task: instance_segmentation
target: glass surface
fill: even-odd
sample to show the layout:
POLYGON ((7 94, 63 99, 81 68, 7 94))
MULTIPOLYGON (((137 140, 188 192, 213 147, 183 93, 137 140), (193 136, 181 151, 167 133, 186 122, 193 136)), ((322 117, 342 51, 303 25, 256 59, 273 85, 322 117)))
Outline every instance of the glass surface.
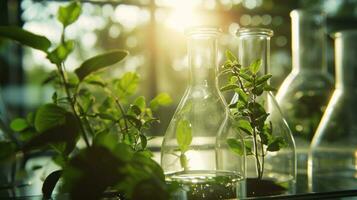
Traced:
POLYGON ((333 84, 333 80, 331 76, 327 71, 326 60, 326 37, 325 24, 326 18, 322 13, 300 10, 295 10, 291 12, 292 26, 292 70, 280 87, 276 97, 283 114, 286 118, 292 131, 296 143, 297 161, 297 192, 301 192, 306 191, 307 187, 306 182, 307 178, 306 174, 307 166, 308 149, 312 139, 332 92, 333 84))
POLYGON ((308 168, 309 182, 311 191, 325 191, 349 189, 355 189, 357 184, 357 126, 356 122, 357 118, 357 108, 356 104, 357 100, 356 96, 357 54, 357 30, 339 32, 334 35, 335 39, 335 46, 336 88, 319 125, 312 142, 308 168))
MULTIPOLYGON (((219 194, 221 190, 227 191, 231 191, 229 198, 234 198, 242 196, 245 192, 239 189, 244 183, 244 161, 245 155, 235 155, 229 164, 223 163, 225 159, 219 159, 218 156, 223 154, 232 157, 233 153, 228 151, 227 144, 223 145, 220 141, 225 141, 234 135, 223 132, 227 129, 228 112, 227 107, 217 86, 215 71, 217 70, 217 38, 219 31, 215 28, 196 28, 188 31, 188 52, 190 71, 190 78, 189 85, 171 121, 163 139, 161 151, 161 165, 164 171, 168 181, 176 180, 186 188, 188 188, 184 195, 180 195, 178 199, 196 199, 203 196, 214 194, 219 194), (235 177, 233 183, 230 177, 235 177), (203 189, 203 185, 208 186, 203 189), (207 190, 212 192, 207 193, 207 190)), ((237 133, 234 136, 243 148, 242 141, 237 133)), ((225 196, 219 195, 213 199, 225 199, 225 196)))
MULTIPOLYGON (((266 146, 262 147, 261 137, 257 136, 258 140, 257 145, 253 140, 252 136, 246 135, 244 139, 246 144, 251 144, 253 149, 258 149, 258 151, 263 153, 256 155, 247 155, 247 195, 254 196, 256 195, 249 191, 259 190, 257 188, 262 188, 262 193, 259 195, 284 194, 291 194, 295 193, 296 168, 295 151, 295 145, 289 128, 285 120, 281 114, 280 109, 273 95, 269 92, 265 92, 256 100, 263 105, 269 114, 265 122, 271 123, 272 130, 272 136, 279 137, 286 143, 279 151, 268 151, 266 146), (262 181, 261 181, 255 185, 250 183, 255 181, 259 176, 259 168, 264 170, 263 171, 262 181), (264 191, 267 187, 275 188, 270 190, 264 191)), ((262 68, 261 73, 265 74, 269 73, 270 63, 270 39, 273 35, 273 31, 268 29, 254 28, 248 29, 239 29, 237 33, 238 39, 238 60, 243 67, 246 67, 258 59, 262 59, 262 68)), ((239 97, 236 93, 232 101, 236 101, 239 97)))

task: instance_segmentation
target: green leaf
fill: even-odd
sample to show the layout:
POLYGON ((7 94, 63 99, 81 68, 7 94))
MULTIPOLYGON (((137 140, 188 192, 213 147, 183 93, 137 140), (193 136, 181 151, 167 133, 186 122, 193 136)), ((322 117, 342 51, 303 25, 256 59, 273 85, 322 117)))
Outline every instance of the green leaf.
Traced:
MULTIPOLYGON (((41 133, 34 136, 24 145, 23 150, 26 151, 33 149, 40 148, 44 147, 50 144, 57 144, 62 143, 66 144, 65 148, 64 153, 69 154, 73 150, 78 139, 79 134, 80 130, 79 129, 79 125, 75 117, 72 113, 67 112, 64 117, 64 122, 55 124, 52 120, 56 119, 56 116, 50 120, 45 122, 50 122, 51 126, 45 127, 41 133)), ((53 115, 49 115, 49 117, 53 117, 53 115)), ((41 118, 45 116, 43 114, 41 118)), ((36 125, 36 118, 35 123, 36 125)), ((36 117, 37 119, 37 114, 36 117)))
POLYGON ((232 52, 228 50, 226 50, 225 55, 227 60, 230 60, 228 61, 233 62, 237 60, 236 56, 234 56, 232 52))
POLYGON ((92 73, 105 68, 106 67, 114 64, 124 59, 128 54, 129 53, 125 50, 114 50, 109 52, 92 57, 82 63, 80 67, 75 70, 75 72, 78 77, 81 81, 87 76, 92 73))
POLYGON ((253 129, 249 121, 242 119, 235 123, 235 124, 237 127, 249 135, 252 135, 253 131, 253 129))
POLYGON ((220 91, 224 92, 222 91, 232 90, 240 87, 238 86, 240 85, 234 84, 229 84, 227 85, 222 87, 221 86, 220 91))
POLYGON ((227 143, 230 150, 236 154, 241 156, 244 155, 243 145, 242 144, 239 140, 231 138, 229 139, 227 139, 227 143))
POLYGON ((263 85, 259 85, 261 86, 258 86, 254 88, 251 90, 253 94, 257 95, 258 96, 262 95, 262 94, 264 90, 263 89, 263 85))
POLYGON ((278 137, 273 138, 273 139, 270 143, 267 148, 267 151, 274 152, 274 151, 278 151, 282 148, 286 146, 286 144, 285 140, 281 137, 280 136, 278 137))
POLYGON ((256 102, 252 103, 254 102, 252 102, 248 104, 248 107, 249 109, 255 117, 256 118, 260 117, 261 116, 266 114, 265 110, 263 106, 256 102))
POLYGON ((51 63, 59 65, 60 64, 65 61, 68 56, 72 51, 74 47, 74 41, 72 40, 70 40, 63 43, 62 43, 55 49, 49 53, 48 53, 47 57, 50 61, 51 63))
POLYGON ((147 139, 145 135, 141 134, 139 135, 140 137, 140 141, 142 149, 145 149, 147 145, 147 139))
POLYGON ((142 125, 142 124, 141 120, 136 118, 136 117, 129 115, 125 115, 125 116, 127 119, 128 120, 138 129, 140 129, 142 125))
POLYGON ((131 105, 130 110, 133 111, 138 117, 141 113, 141 109, 136 105, 131 105))
POLYGON ((180 158, 180 164, 186 171, 188 167, 188 161, 186 156, 185 153, 181 153, 180 158))
POLYGON ((226 60, 223 66, 223 68, 224 68, 228 71, 226 72, 230 72, 232 70, 230 69, 233 65, 232 61, 228 60, 226 60), (227 70, 228 69, 230 70, 227 70))
POLYGON ((246 149, 246 155, 254 155, 253 152, 252 146, 253 146, 252 142, 244 141, 245 151, 246 149))
POLYGON ((236 76, 231 76, 229 81, 231 85, 232 84, 236 84, 237 80, 238 82, 238 77, 236 76))
POLYGON ((59 125, 63 125, 64 124, 66 120, 65 121, 67 111, 63 108, 58 106, 55 104, 45 104, 38 109, 36 113, 34 124, 37 131, 41 133, 42 132, 46 131, 48 129, 59 125))
POLYGON ((117 85, 120 95, 125 97, 126 96, 134 94, 136 92, 139 82, 139 76, 137 73, 133 72, 127 72, 121 77, 117 85))
POLYGON ((85 80, 85 83, 93 85, 102 87, 106 87, 107 85, 103 79, 100 76, 92 74, 88 76, 87 76, 85 80))
POLYGON ((33 112, 29 112, 26 117, 26 120, 28 124, 33 126, 34 124, 35 117, 35 113, 33 112))
POLYGON ((257 74, 259 71, 262 65, 262 60, 260 59, 258 59, 252 63, 249 67, 250 70, 253 74, 257 74))
POLYGON ((115 117, 110 114, 104 113, 97 113, 97 116, 102 119, 114 121, 116 121, 115 117))
POLYGON ((105 147, 111 150, 114 150, 118 142, 118 135, 114 134, 111 134, 106 131, 104 131, 97 134, 96 135, 93 141, 94 144, 99 146, 100 145, 105 147))
POLYGON ((81 7, 79 3, 77 2, 73 2, 69 4, 70 5, 60 7, 57 13, 57 18, 63 25, 65 27, 73 23, 77 20, 81 13, 81 7))
POLYGON ((18 132, 20 132, 26 129, 26 127, 27 129, 29 125, 27 121, 28 120, 26 120, 22 118, 17 118, 15 119, 11 122, 10 127, 13 131, 18 132))
POLYGON ((145 98, 144 96, 140 96, 136 98, 133 104, 139 108, 140 110, 140 112, 144 112, 144 111, 146 107, 146 103, 145 98))
POLYGON ((269 85, 266 85, 263 87, 264 91, 276 91, 276 88, 273 87, 269 85))
POLYGON ((151 99, 150 106, 152 110, 157 110, 159 106, 166 106, 171 104, 172 102, 172 100, 169 94, 165 93, 160 93, 160 94, 156 96, 152 101, 151 99))
POLYGON ((253 80, 253 78, 248 74, 244 72, 240 71, 238 75, 245 80, 249 82, 252 82, 253 80))
POLYGON ((51 43, 46 37, 35 34, 18 27, 8 26, 0 26, 0 37, 2 37, 10 39, 19 42, 20 44, 28 46, 32 48, 40 50, 46 53, 48 49, 51 45, 51 43))
POLYGON ((267 74, 265 75, 264 75, 260 77, 256 80, 256 85, 259 85, 267 82, 272 76, 271 74, 267 74))
POLYGON ((52 193, 54 189, 62 174, 62 170, 58 170, 49 174, 46 178, 42 186, 42 191, 44 200, 45 199, 51 199, 52 193))
POLYGON ((180 120, 176 128, 176 138, 178 143, 179 149, 180 147, 181 152, 186 152, 189 148, 190 143, 191 145, 192 139, 192 131, 190 122, 187 120, 180 120))
POLYGON ((238 100, 244 102, 245 104, 248 103, 248 96, 241 88, 237 88, 234 90, 238 95, 238 100))

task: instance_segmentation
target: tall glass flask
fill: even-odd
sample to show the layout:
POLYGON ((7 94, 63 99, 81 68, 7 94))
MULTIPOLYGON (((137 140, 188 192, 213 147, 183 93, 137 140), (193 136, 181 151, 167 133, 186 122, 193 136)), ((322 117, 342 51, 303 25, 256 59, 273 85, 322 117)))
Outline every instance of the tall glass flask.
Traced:
POLYGON ((312 191, 325 191, 340 190, 355 189, 357 184, 357 116, 357 108, 356 104, 357 100, 357 43, 357 30, 341 31, 334 34, 335 42, 335 55, 336 79, 335 90, 319 125, 311 144, 311 153, 309 157, 308 169, 309 181, 312 191))
MULTIPOLYGON (((264 91, 263 94, 255 101, 264 106, 267 116, 265 126, 270 127, 271 131, 270 135, 261 134, 257 135, 257 141, 255 142, 253 137, 255 133, 260 132, 258 128, 253 129, 253 134, 244 136, 245 146, 250 146, 253 153, 247 152, 247 196, 258 196, 295 193, 296 166, 295 149, 294 141, 288 126, 280 111, 280 109, 273 95, 269 91, 264 91), (277 142, 277 140, 281 141, 285 144, 279 145, 278 149, 271 148, 273 141, 277 142), (265 139, 260 135, 265 135, 265 139)), ((262 61, 260 76, 269 73, 270 63, 270 39, 273 35, 273 31, 269 29, 255 28, 242 28, 237 31, 238 41, 238 59, 243 68, 248 66, 258 59, 262 61)), ((233 98, 234 101, 241 97, 237 94, 233 98)), ((251 102, 252 106, 255 103, 251 102)))
MULTIPOLYGON (((228 112, 227 107, 218 88, 216 79, 217 61, 217 38, 219 34, 219 30, 215 28, 205 27, 194 28, 187 32, 188 40, 188 56, 190 71, 189 85, 173 117, 165 134, 162 145, 161 158, 161 165, 165 173, 167 181, 176 181, 180 183, 184 189, 178 193, 176 199, 233 199, 244 195, 244 161, 245 155, 243 154, 232 159, 229 166, 218 162, 217 157, 217 152, 222 152, 221 148, 226 148, 216 145, 217 136, 224 135, 222 132, 228 130, 228 112)), ((242 145, 242 140, 237 140, 242 145)))
POLYGON ((333 78, 328 74, 327 70, 325 54, 326 44, 325 17, 323 14, 300 10, 295 10, 291 12, 292 26, 292 71, 284 81, 279 90, 276 97, 284 115, 287 119, 293 134, 296 143, 297 161, 297 192, 303 192, 307 190, 307 161, 308 149, 316 129, 328 102, 333 86, 333 78))

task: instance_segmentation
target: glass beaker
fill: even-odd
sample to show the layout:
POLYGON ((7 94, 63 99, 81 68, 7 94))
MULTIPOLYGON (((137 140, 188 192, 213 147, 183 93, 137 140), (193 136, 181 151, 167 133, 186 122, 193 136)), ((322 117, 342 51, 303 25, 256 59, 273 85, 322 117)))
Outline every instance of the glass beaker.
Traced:
POLYGON ((335 43, 335 57, 336 77, 335 90, 323 116, 312 141, 308 164, 308 169, 309 185, 311 190, 321 192, 327 191, 355 189, 357 184, 357 108, 356 104, 357 100, 357 43, 357 30, 349 30, 334 33, 335 43))
MULTIPOLYGON (((237 156, 230 162, 234 167, 230 166, 220 165, 219 170, 216 155, 220 147, 216 144, 218 135, 222 135, 222 131, 227 130, 229 115, 227 107, 217 85, 216 72, 218 64, 217 61, 217 40, 219 33, 219 29, 208 27, 197 27, 187 31, 188 39, 188 57, 190 70, 189 85, 166 131, 162 145, 161 154, 161 165, 165 173, 168 182, 174 181, 179 183, 183 189, 178 192, 175 199, 233 199, 244 195, 244 161, 245 155, 237 156)), ((243 140, 236 140, 242 144, 243 146, 243 140)))
MULTIPOLYGON (((247 162, 246 180, 247 184, 246 188, 247 192, 247 196, 260 196, 282 194, 290 194, 295 192, 296 168, 295 145, 291 132, 285 120, 282 115, 274 97, 271 92, 265 91, 255 100, 251 98, 248 104, 254 105, 256 101, 263 106, 266 112, 267 116, 264 123, 264 129, 254 128, 252 134, 247 134, 244 138, 246 146, 251 146, 251 153, 247 153, 247 162), (271 148, 271 145, 279 143, 278 148, 271 148), (265 130, 265 126, 270 130, 268 136, 265 130)), ((273 31, 269 29, 255 28, 242 28, 237 31, 238 41, 238 59, 243 68, 249 66, 258 59, 262 61, 260 75, 265 75, 269 73, 270 61, 270 39, 273 35, 273 31)), ((250 124, 254 123, 261 118, 253 119, 249 114, 250 124)), ((236 93, 232 100, 233 102, 241 98, 236 93)), ((254 89, 250 89, 252 93, 254 89)))
POLYGON ((323 14, 310 11, 299 10, 295 10, 290 13, 292 21, 292 70, 282 84, 276 96, 277 101, 292 131, 294 139, 296 143, 297 163, 297 192, 306 192, 308 188, 307 183, 307 160, 309 147, 313 136, 320 121, 333 89, 333 80, 331 76, 327 71, 326 60, 326 37, 325 24, 326 18, 323 14))

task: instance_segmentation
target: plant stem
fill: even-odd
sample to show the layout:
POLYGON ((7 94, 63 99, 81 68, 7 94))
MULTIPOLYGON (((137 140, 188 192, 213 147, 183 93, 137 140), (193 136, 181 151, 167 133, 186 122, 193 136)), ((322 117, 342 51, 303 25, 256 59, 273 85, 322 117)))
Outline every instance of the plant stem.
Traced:
MULTIPOLYGON (((262 179, 263 171, 263 167, 260 162, 259 158, 258 147, 257 135, 256 128, 254 124, 252 124, 253 126, 253 136, 255 148, 254 153, 255 153, 255 157, 257 165, 258 175, 258 179, 260 180, 262 179)), ((255 83, 256 81, 256 77, 253 73, 253 89, 257 88, 256 87, 255 83)), ((252 101, 254 105, 256 102, 256 96, 254 93, 252 96, 252 101)), ((251 119, 252 122, 256 120, 252 112, 251 119)), ((263 155, 261 155, 262 157, 262 163, 264 162, 263 159, 264 161, 263 155)), ((263 150, 263 146, 261 146, 262 152, 263 150)))
POLYGON ((80 118, 75 108, 75 103, 72 98, 68 86, 68 82, 65 74, 61 65, 59 64, 57 64, 57 67, 59 71, 62 81, 62 83, 65 89, 66 95, 70 103, 71 107, 71 108, 76 119, 79 125, 82 135, 87 147, 90 147, 90 144, 84 128, 80 118))
POLYGON ((263 159, 262 158, 261 169, 262 169, 261 172, 261 179, 263 177, 264 169, 264 159, 265 155, 264 150, 264 145, 262 141, 260 142, 261 146, 261 151, 262 155, 261 155, 263 159))

